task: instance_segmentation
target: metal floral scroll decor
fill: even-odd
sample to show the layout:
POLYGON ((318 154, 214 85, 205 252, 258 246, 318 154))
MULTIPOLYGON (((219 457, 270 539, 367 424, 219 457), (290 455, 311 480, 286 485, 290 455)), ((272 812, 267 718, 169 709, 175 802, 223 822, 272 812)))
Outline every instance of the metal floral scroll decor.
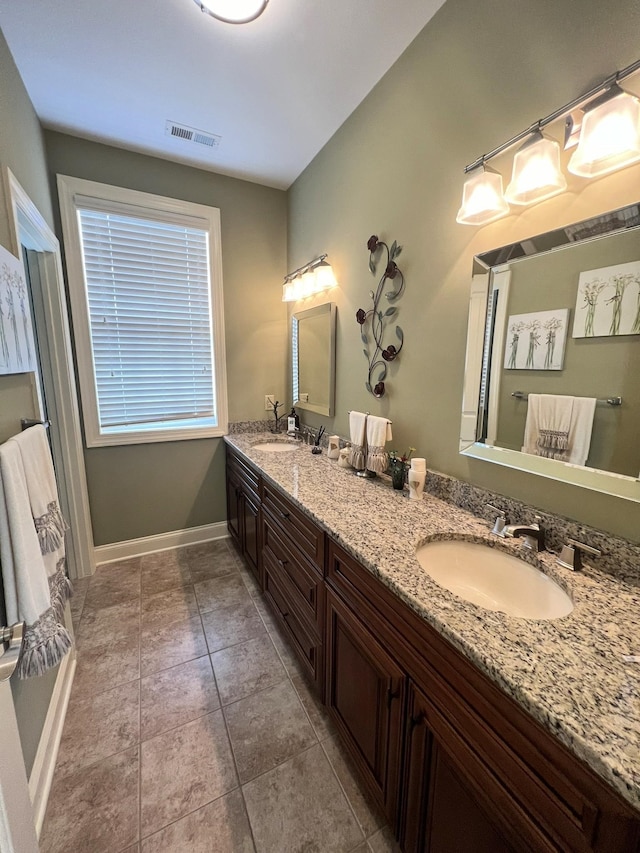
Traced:
POLYGON ((367 311, 361 308, 356 313, 356 319, 361 328, 361 339, 365 346, 363 351, 368 363, 368 376, 365 384, 368 391, 378 398, 384 397, 388 363, 396 359, 402 350, 404 339, 403 332, 399 325, 395 325, 395 336, 398 344, 383 345, 388 324, 396 314, 399 309, 394 305, 384 308, 383 296, 389 303, 393 303, 402 295, 404 288, 404 277, 395 260, 401 253, 402 247, 394 241, 390 247, 383 241, 373 234, 366 243, 370 254, 369 267, 371 274, 375 276, 381 259, 387 261, 375 292, 371 290, 369 294, 374 306, 367 311), (390 289, 385 291, 388 282, 394 282, 390 289))

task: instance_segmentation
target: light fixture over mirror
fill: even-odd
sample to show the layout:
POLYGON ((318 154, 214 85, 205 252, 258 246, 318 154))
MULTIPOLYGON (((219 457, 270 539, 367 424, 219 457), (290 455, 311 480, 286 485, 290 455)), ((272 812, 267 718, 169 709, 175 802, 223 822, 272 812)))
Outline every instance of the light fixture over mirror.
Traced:
POLYGON ((560 168, 560 148, 557 142, 542 135, 542 129, 561 119, 565 119, 565 149, 575 144, 573 112, 584 115, 581 123, 578 146, 568 165, 569 171, 579 177, 596 178, 640 161, 640 99, 620 88, 619 82, 640 71, 640 59, 604 80, 600 85, 554 111, 466 166, 462 205, 456 217, 457 223, 480 226, 494 221, 509 213, 509 205, 531 205, 552 197, 566 189, 567 183, 560 168), (523 141, 524 145, 515 153, 511 182, 503 195, 501 175, 487 165, 489 161, 523 141))
POLYGON ((326 259, 328 254, 323 254, 285 276, 282 301, 287 302, 304 299, 335 287, 337 283, 331 266, 326 259))
POLYGON ((569 171, 581 177, 594 178, 627 166, 640 160, 640 101, 635 97, 622 91, 619 86, 615 85, 588 106, 583 119, 578 145, 568 165, 569 171))
POLYGON ((567 183, 561 171, 560 162, 560 147, 556 141, 546 138, 537 130, 523 145, 514 156, 512 178, 505 193, 505 198, 510 204, 527 205, 537 203, 560 193, 566 189, 567 183))
POLYGON ((217 19, 229 23, 238 24, 247 23, 256 19, 263 13, 268 4, 269 0, 195 0, 196 4, 200 7, 201 11, 208 14, 217 19))

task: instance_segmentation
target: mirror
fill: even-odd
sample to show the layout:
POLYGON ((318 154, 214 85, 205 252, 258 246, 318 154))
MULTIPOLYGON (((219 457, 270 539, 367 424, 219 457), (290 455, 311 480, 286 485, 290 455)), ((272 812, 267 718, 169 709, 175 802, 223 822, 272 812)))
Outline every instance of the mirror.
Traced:
POLYGON ((292 345, 293 393, 294 407, 326 416, 334 416, 336 306, 331 302, 293 314, 291 339, 292 345))
POLYGON ((474 257, 470 305, 460 444, 460 452, 470 456, 640 502, 640 443, 636 440, 640 419, 640 204, 627 207, 474 257), (556 395, 539 400, 528 395, 556 395))

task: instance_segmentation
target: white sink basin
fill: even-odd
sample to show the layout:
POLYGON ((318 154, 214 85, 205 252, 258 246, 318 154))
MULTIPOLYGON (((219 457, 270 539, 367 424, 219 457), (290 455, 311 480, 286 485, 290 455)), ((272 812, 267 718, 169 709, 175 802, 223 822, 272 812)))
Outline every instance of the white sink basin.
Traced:
POLYGON ((295 450, 300 446, 298 442, 276 441, 267 441, 254 444, 252 447, 255 450, 278 453, 283 452, 289 452, 295 450))
POLYGON ((424 570, 439 584, 463 599, 490 610, 503 612, 512 616, 542 620, 559 618, 572 612, 574 605, 566 592, 549 577, 535 567, 501 550, 474 542, 437 540, 419 547, 416 552, 417 559, 424 570))

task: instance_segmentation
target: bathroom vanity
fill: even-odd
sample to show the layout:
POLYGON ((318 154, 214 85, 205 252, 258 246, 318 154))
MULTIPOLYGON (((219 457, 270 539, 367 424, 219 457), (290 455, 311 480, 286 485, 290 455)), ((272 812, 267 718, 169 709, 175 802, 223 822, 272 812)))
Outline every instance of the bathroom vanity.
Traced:
POLYGON ((362 481, 323 456, 312 456, 306 446, 275 454, 255 450, 256 434, 227 436, 227 486, 230 505, 229 530, 253 571, 276 618, 327 709, 364 782, 389 819, 404 851, 604 851, 640 850, 639 674, 621 661, 625 638, 637 636, 638 584, 588 569, 581 575, 559 574, 548 559, 544 565, 573 598, 575 609, 567 618, 543 622, 519 619, 468 604, 432 581, 415 559, 415 547, 432 538, 462 538, 509 548, 490 539, 487 524, 457 507, 426 494, 422 502, 407 501, 384 481, 362 481))

